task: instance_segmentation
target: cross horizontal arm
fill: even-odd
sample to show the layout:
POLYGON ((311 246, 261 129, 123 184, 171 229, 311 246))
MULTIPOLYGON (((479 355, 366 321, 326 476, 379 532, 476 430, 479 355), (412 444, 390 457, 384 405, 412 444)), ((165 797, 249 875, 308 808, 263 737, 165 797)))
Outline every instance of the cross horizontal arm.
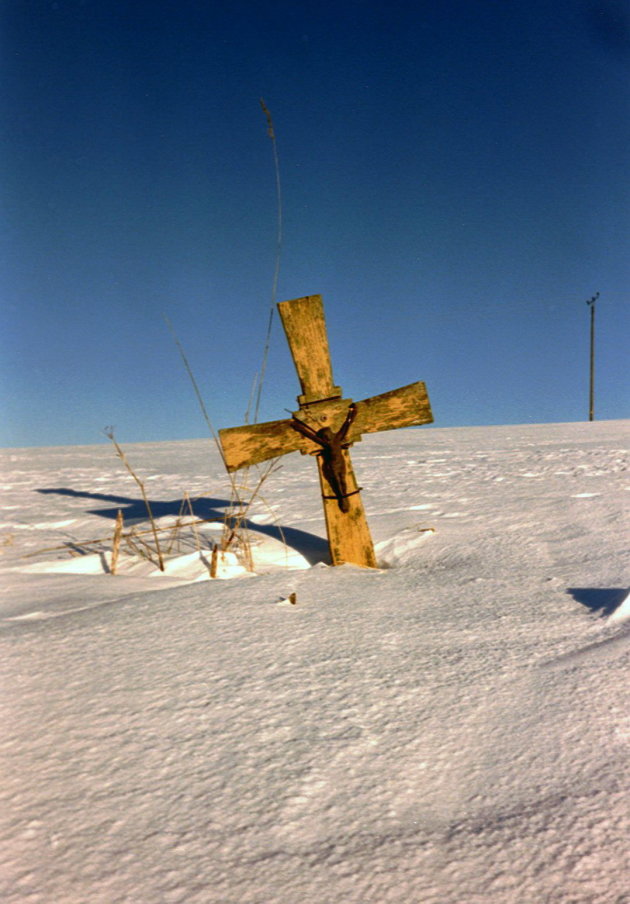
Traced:
POLYGON ((433 417, 426 388, 424 382, 416 382, 406 386, 366 399, 356 403, 356 417, 349 430, 349 441, 354 442, 363 434, 416 425, 432 423, 433 417))
MULTIPOLYGON (((293 421, 286 419, 223 429, 219 433, 225 464, 230 472, 294 451, 312 452, 317 449, 317 443, 295 428, 293 421)), ((347 442, 352 443, 360 440, 361 434, 377 432, 409 426, 431 423, 433 418, 424 382, 417 382, 356 403, 356 413, 348 429, 347 442)), ((307 425, 316 432, 317 426, 307 425)))
POLYGON ((274 421, 223 429, 219 433, 225 464, 230 472, 306 447, 307 442, 292 426, 291 420, 274 421))

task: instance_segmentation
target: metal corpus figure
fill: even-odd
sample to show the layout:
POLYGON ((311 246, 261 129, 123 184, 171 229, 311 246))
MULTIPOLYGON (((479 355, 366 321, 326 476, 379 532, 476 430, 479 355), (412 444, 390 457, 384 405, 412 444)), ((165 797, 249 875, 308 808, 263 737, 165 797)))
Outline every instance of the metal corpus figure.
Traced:
POLYGON ((316 431, 308 425, 294 416, 291 422, 292 427, 304 437, 318 444, 322 448, 316 454, 321 456, 323 464, 322 470, 334 493, 339 505, 340 510, 345 513, 349 511, 348 496, 360 491, 347 492, 347 474, 343 451, 352 444, 345 442, 348 431, 356 416, 356 406, 353 402, 349 407, 346 417, 340 429, 335 434, 330 427, 324 427, 316 431))

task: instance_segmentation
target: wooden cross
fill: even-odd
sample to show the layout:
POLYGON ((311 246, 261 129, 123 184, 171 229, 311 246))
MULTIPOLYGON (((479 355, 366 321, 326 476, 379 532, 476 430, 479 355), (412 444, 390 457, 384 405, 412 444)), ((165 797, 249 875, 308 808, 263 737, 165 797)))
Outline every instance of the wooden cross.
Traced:
POLYGON ((225 463, 230 472, 297 450, 316 456, 318 466, 331 561, 333 565, 351 563, 371 567, 377 566, 374 549, 361 498, 347 447, 361 439, 362 434, 433 422, 433 417, 424 383, 419 382, 355 403, 342 397, 341 387, 334 385, 321 295, 314 295, 279 303, 278 308, 302 389, 297 399, 299 410, 288 419, 219 430, 225 463))

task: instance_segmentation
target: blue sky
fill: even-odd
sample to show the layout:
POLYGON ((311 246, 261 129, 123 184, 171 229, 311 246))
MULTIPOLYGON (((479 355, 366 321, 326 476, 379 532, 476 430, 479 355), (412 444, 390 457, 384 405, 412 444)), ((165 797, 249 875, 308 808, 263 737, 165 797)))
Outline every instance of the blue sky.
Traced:
MULTIPOLYGON (((7 0, 2 11, 2 237, 1 446, 99 443, 104 425, 114 425, 120 442, 184 439, 206 435, 206 428, 163 315, 169 316, 188 356, 215 428, 242 424, 254 376, 260 367, 272 294, 277 216, 273 153, 258 98, 264 97, 275 122, 283 195, 283 236, 278 301, 320 292, 324 296, 336 382, 356 400, 420 379, 426 381, 438 426, 587 420, 588 414, 588 308, 584 302, 598 290, 596 419, 630 417, 627 365, 630 328, 630 6, 620 0, 489 0, 264 2, 57 0, 7 0)), ((279 322, 275 317, 259 419, 282 418, 300 390, 279 322)))

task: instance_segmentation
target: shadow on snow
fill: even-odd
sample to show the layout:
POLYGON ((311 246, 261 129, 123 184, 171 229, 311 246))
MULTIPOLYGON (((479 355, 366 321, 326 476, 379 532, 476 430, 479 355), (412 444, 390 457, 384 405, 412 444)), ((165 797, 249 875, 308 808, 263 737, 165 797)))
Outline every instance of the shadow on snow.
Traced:
MULTIPOLYGON (((298 552, 312 565, 329 561, 328 545, 325 539, 297 528, 258 524, 246 518, 242 523, 244 527, 253 532, 284 542, 290 547, 298 552)), ((42 494, 53 494, 113 503, 113 507, 88 509, 87 513, 112 520, 116 520, 118 509, 122 510, 125 521, 148 522, 147 511, 143 500, 129 497, 95 493, 60 487, 61 488, 41 488, 36 491, 42 494)), ((225 511, 231 504, 228 499, 202 497, 191 501, 194 516, 205 520, 223 522, 225 518, 225 511)), ((165 516, 178 516, 187 514, 188 503, 181 499, 164 501, 150 501, 151 509, 155 519, 165 516)))
POLYGON ((612 614, 623 601, 628 593, 628 588, 568 588, 567 592, 578 602, 585 606, 593 612, 604 616, 608 616, 612 614))

